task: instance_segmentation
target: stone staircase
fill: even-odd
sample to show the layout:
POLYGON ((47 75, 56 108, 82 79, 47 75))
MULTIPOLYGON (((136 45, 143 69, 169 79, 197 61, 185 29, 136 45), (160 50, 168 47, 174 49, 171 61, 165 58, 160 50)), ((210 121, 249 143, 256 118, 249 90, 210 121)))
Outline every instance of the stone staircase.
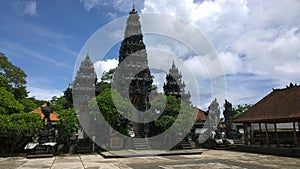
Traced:
POLYGON ((244 145, 244 143, 242 139, 235 138, 233 139, 234 145, 244 145))
POLYGON ((41 133, 38 140, 39 144, 39 145, 36 146, 31 152, 27 154, 27 158, 35 158, 48 157, 52 157, 55 153, 55 148, 57 147, 48 145, 42 145, 50 141, 54 141, 53 139, 54 136, 50 133, 49 132, 47 128, 45 127, 43 131, 41 133))
POLYGON ((79 139, 77 143, 76 152, 79 153, 88 153, 92 152, 92 141, 89 139, 79 139))
POLYGON ((147 138, 139 138, 135 137, 133 140, 133 146, 135 147, 132 147, 136 150, 151 150, 150 144, 149 143, 149 139, 147 138))
POLYGON ((193 149, 192 145, 186 140, 184 139, 180 141, 177 145, 177 147, 181 148, 182 149, 193 149))
POLYGON ((136 150, 151 150, 150 143, 149 145, 149 140, 148 138, 144 136, 143 132, 138 130, 133 131, 135 132, 135 136, 133 140, 133 149, 136 150))

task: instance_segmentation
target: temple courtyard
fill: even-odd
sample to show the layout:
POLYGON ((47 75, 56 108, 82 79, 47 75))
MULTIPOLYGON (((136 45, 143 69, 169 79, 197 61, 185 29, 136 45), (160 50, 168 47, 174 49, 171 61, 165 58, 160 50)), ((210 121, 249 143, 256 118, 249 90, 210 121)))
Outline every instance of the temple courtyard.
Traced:
POLYGON ((120 168, 129 169, 133 168, 140 169, 158 168, 167 169, 196 169, 201 168, 205 169, 236 168, 234 169, 243 168, 253 168, 260 169, 283 168, 296 169, 300 168, 300 158, 294 158, 266 155, 230 151, 220 150, 213 150, 199 149, 203 153, 198 153, 182 155, 149 156, 145 157, 115 158, 116 157, 105 158, 97 153, 91 154, 63 155, 46 158, 39 158, 27 159, 23 157, 16 157, 0 158, 0 169, 41 169, 39 168, 47 169, 60 169, 64 168, 73 169, 116 169, 120 168))

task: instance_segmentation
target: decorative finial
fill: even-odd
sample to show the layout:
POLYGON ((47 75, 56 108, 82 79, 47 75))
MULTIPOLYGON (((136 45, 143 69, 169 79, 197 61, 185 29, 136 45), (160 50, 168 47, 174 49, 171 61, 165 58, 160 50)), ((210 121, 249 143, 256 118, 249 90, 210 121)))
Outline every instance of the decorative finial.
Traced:
POLYGON ((128 14, 134 14, 138 12, 135 10, 135 5, 133 3, 133 7, 130 13, 128 14))
POLYGON ((175 67, 175 61, 173 59, 172 67, 175 67))

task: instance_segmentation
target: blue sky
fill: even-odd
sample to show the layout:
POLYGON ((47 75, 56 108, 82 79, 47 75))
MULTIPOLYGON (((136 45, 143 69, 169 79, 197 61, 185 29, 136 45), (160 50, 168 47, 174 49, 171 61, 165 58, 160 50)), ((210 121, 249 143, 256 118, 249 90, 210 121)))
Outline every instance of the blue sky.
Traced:
MULTIPOLYGON (((155 12, 171 15, 182 18, 196 27, 211 41, 215 48, 220 61, 223 67, 226 80, 226 98, 234 104, 253 104, 275 88, 282 88, 291 82, 300 84, 300 12, 300 0, 287 0, 283 2, 279 0, 213 0, 200 1, 186 0, 141 0, 137 1, 131 0, 66 0, 62 1, 58 0, 47 1, 37 0, 25 0, 19 1, 1 0, 0 5, 0 18, 1 22, 0 33, 0 51, 6 55, 12 63, 22 68, 27 74, 27 88, 30 92, 30 95, 40 99, 49 99, 55 95, 59 95, 67 88, 73 77, 74 66, 81 49, 90 36, 100 28, 117 18, 128 15, 134 3, 139 13, 155 12)), ((158 47, 184 55, 186 54, 185 49, 172 44, 167 45, 145 36, 145 42, 148 47, 158 47)), ((110 58, 95 63, 98 74, 113 67, 117 64, 117 60, 113 57, 118 55, 117 47, 112 50, 110 58)), ((210 101, 210 91, 205 84, 202 88, 202 97, 208 97, 203 103, 193 103, 205 109, 210 101)), ((202 75, 198 63, 188 59, 184 61, 192 70, 196 74, 202 75)), ((163 23, 152 22, 155 27, 163 23)))
MULTIPOLYGON (((72 79, 74 65, 78 54, 87 39, 98 29, 108 22, 112 20, 107 14, 107 12, 115 12, 108 7, 98 8, 94 10, 87 10, 82 2, 70 0, 62 1, 12 1, 8 0, 0 2, 0 19, 2 23, 0 29, 0 50, 7 55, 12 63, 22 68, 27 74, 28 88, 33 96, 37 93, 37 97, 49 99, 51 95, 60 93, 67 88, 72 79), (42 95, 43 90, 49 90, 42 95)), ((125 15, 125 13, 120 12, 120 15, 125 15)))

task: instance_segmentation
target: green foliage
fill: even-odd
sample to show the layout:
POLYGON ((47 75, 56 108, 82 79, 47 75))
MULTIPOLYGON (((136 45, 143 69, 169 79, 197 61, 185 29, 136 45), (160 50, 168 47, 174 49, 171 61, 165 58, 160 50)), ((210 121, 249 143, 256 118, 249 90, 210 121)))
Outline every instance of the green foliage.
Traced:
POLYGON ((156 120, 155 119, 155 124, 156 126, 160 126, 164 132, 166 130, 174 124, 175 120, 176 120, 174 116, 165 115, 160 117, 156 120))
POLYGON ((155 125, 159 127, 160 127, 161 131, 159 131, 160 133, 164 131, 174 124, 172 133, 173 132, 178 133, 186 132, 185 130, 194 123, 194 117, 193 115, 191 106, 184 102, 180 99, 173 96, 169 96, 159 95, 156 98, 151 101, 151 106, 157 111, 162 112, 161 116, 155 120, 155 125))
POLYGON ((2 146, 6 146, 6 148, 16 149, 20 148, 26 144, 28 139, 25 139, 30 136, 32 131, 37 128, 38 129, 42 129, 43 125, 39 115, 38 114, 30 113, 20 113, 16 114, 6 115, 1 115, 0 118, 0 132, 2 136, 6 137, 6 141, 5 144, 7 145, 0 145, 2 146))
POLYGON ((96 97, 97 106, 95 103, 95 99, 90 102, 89 104, 89 108, 90 112, 91 112, 99 118, 100 115, 97 110, 100 110, 100 111, 105 119, 109 124, 113 126, 114 125, 116 121, 120 119, 122 115, 120 114, 127 115, 131 113, 132 113, 134 109, 129 102, 125 101, 121 95, 114 90, 109 89, 105 89, 101 94, 96 97), (119 105, 118 110, 116 107, 114 103, 115 103, 119 105), (98 105, 99 109, 97 109, 96 105, 97 107, 98 105), (114 96, 114 101, 113 99, 114 96))
POLYGON ((100 125, 104 123, 104 120, 113 127, 121 133, 125 135, 129 135, 129 130, 127 126, 127 120, 124 125, 119 126, 118 127, 117 122, 124 120, 124 115, 130 115, 134 112, 134 108, 129 101, 125 101, 121 95, 117 92, 115 90, 109 89, 105 89, 102 93, 95 98, 93 99, 89 102, 88 109, 92 116, 95 117, 97 123, 100 125), (117 109, 114 103, 118 104, 118 108, 117 109))
POLYGON ((101 77, 101 81, 99 82, 98 83, 96 79, 96 86, 95 84, 96 92, 96 96, 97 96, 103 91, 106 89, 110 89, 111 88, 111 84, 113 77, 114 74, 116 70, 116 68, 112 68, 114 69, 110 69, 108 72, 104 71, 101 77))
POLYGON ((23 105, 21 104, 15 99, 13 94, 7 91, 6 91, 4 87, 0 87, 0 96, 1 94, 0 101, 0 115, 16 113, 19 113, 23 111, 24 109, 23 105))
POLYGON ((33 101, 37 107, 36 108, 44 104, 46 102, 44 100, 40 100, 33 98, 35 97, 29 97, 31 98, 27 98, 33 101))
POLYGON ((104 71, 101 77, 101 81, 104 82, 106 82, 111 83, 111 82, 113 78, 113 76, 116 70, 116 68, 112 68, 114 69, 110 69, 108 72, 104 71))
POLYGON ((8 82, 3 75, 0 74, 0 87, 3 87, 7 90, 11 89, 10 88, 10 86, 8 82))
POLYGON ((181 103, 180 113, 177 117, 176 122, 174 125, 174 132, 177 133, 185 133, 189 132, 189 129, 193 126, 195 119, 193 113, 192 107, 189 104, 182 102, 181 103))
POLYGON ((239 105, 235 108, 233 109, 234 115, 235 118, 239 116, 249 109, 249 108, 253 106, 250 104, 251 105, 246 104, 243 106, 239 105))
POLYGON ((73 133, 77 130, 78 126, 77 125, 77 117, 75 111, 75 109, 71 108, 67 109, 63 109, 57 112, 59 116, 59 127, 60 133, 61 135, 66 134, 71 137, 73 133))
MULTIPOLYGON (((54 110, 59 116, 59 131, 61 135, 63 135, 65 134, 71 137, 78 127, 77 124, 77 117, 74 108, 68 108, 68 106, 66 106, 66 99, 64 96, 60 97, 53 96, 51 100, 51 104, 50 106, 54 108, 54 110)), ((69 91, 68 88, 66 91, 70 92, 69 91)))
POLYGON ((179 113, 181 106, 181 99, 177 98, 173 96, 166 96, 161 94, 156 97, 156 98, 151 101, 151 106, 157 110, 159 110, 161 113, 163 110, 164 114, 164 115, 168 115, 175 116, 179 113))
POLYGON ((19 101, 23 106, 24 108, 24 112, 28 113, 32 111, 36 108, 40 106, 41 105, 37 105, 34 100, 36 99, 33 98, 24 98, 19 101))
POLYGON ((25 87, 26 81, 26 76, 25 72, 18 67, 9 62, 7 57, 2 53, 0 51, 0 75, 1 75, 5 78, 9 85, 9 91, 12 92, 17 100, 27 97, 27 92, 25 87))
POLYGON ((69 87, 64 91, 64 93, 63 97, 65 98, 64 107, 65 109, 72 108, 73 108, 73 102, 72 93, 72 89, 73 88, 69 87))
POLYGON ((64 108, 65 98, 63 97, 58 97, 54 96, 54 98, 53 96, 50 102, 52 108, 53 107, 55 111, 59 112, 63 110, 64 110, 64 108))

